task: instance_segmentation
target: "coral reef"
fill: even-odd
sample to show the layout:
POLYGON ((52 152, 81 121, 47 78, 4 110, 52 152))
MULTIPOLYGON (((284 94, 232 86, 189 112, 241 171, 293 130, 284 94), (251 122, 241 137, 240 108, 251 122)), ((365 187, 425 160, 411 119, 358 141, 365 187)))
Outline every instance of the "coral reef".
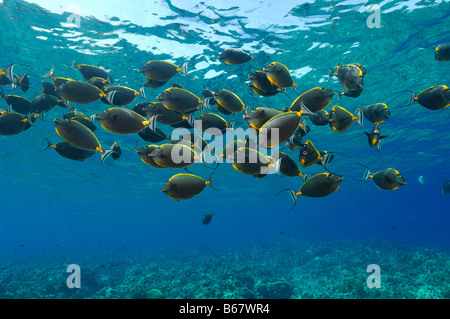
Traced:
POLYGON ((450 298, 448 279, 450 275, 450 263, 449 254, 429 247, 417 248, 398 245, 382 241, 372 241, 364 243, 340 242, 303 242, 287 239, 270 244, 250 245, 207 251, 201 249, 162 251, 154 250, 139 254, 130 253, 88 256, 80 260, 81 274, 81 289, 69 289, 66 284, 67 275, 65 262, 59 261, 0 262, 0 298, 5 299, 222 299, 315 299, 324 298, 357 299, 391 298, 426 299, 450 298), (367 266, 371 264, 378 264, 381 269, 381 288, 369 288, 366 283, 368 277, 367 266))

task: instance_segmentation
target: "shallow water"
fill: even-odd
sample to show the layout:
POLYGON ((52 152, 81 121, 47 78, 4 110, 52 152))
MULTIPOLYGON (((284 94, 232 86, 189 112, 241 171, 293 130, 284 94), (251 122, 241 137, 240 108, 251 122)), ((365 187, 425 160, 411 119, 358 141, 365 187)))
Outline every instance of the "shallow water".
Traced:
MULTIPOLYGON (((280 94, 267 98, 257 96, 247 87, 248 75, 274 61, 285 64, 298 84, 296 93, 291 87, 286 93, 292 98, 316 86, 342 91, 342 86, 336 78, 328 81, 328 68, 345 63, 360 63, 369 71, 364 80, 364 92, 359 98, 335 98, 328 109, 337 104, 353 112, 360 106, 386 102, 393 116, 382 125, 383 134, 388 135, 381 152, 369 147, 363 131, 371 131, 372 125, 366 121, 364 129, 354 123, 346 132, 336 133, 328 127, 312 127, 309 137, 318 148, 350 155, 333 163, 332 169, 345 177, 338 192, 326 198, 300 198, 294 211, 288 194, 274 195, 284 188, 300 189, 301 179, 271 175, 259 180, 239 173, 230 165, 221 165, 212 178, 217 191, 208 188, 192 200, 175 202, 160 191, 170 176, 184 171, 171 169, 159 170, 144 164, 129 147, 149 145, 136 135, 120 136, 98 127, 96 134, 103 145, 119 144, 124 152, 119 161, 108 159, 102 168, 98 154, 82 163, 64 159, 52 150, 40 152, 46 146, 45 137, 56 143, 62 140, 55 132, 53 120, 67 111, 57 106, 31 129, 16 136, 0 138, 1 187, 0 236, 0 259, 6 265, 1 277, 4 284, 20 273, 24 263, 51 264, 27 279, 15 277, 16 286, 2 284, 1 298, 129 298, 132 287, 159 288, 170 298, 223 298, 252 297, 236 291, 244 286, 258 297, 274 297, 256 293, 258 280, 273 282, 284 279, 293 287, 292 298, 448 298, 448 284, 435 278, 449 273, 450 235, 449 196, 441 193, 441 185, 450 178, 447 160, 449 154, 448 109, 431 111, 416 104, 403 109, 410 96, 399 91, 410 90, 419 93, 430 86, 447 84, 449 63, 434 61, 434 49, 438 44, 450 42, 449 1, 341 1, 262 1, 258 2, 226 1, 201 2, 169 1, 140 2, 126 7, 119 1, 98 2, 80 1, 3 1, 0 12, 1 68, 13 63, 21 63, 14 70, 18 75, 29 74, 32 87, 25 94, 18 89, 14 93, 32 100, 41 93, 41 77, 54 65, 56 76, 84 80, 79 72, 65 67, 73 61, 104 67, 119 84, 138 90, 146 80, 138 69, 151 59, 167 60, 179 65, 189 60, 189 77, 177 76, 164 87, 145 91, 150 102, 174 81, 199 96, 203 89, 230 89, 252 108, 263 106, 279 109, 291 106, 291 99, 280 94), (150 287, 141 275, 131 274, 74 294, 63 290, 36 293, 41 271, 58 272, 64 287, 67 264, 79 264, 82 269, 97 269, 112 260, 120 260, 122 272, 131 261, 146 263, 142 255, 164 261, 180 271, 177 276, 160 275, 157 287, 150 287), (323 295, 314 290, 328 276, 324 265, 313 260, 322 255, 307 251, 308 241, 314 247, 335 247, 326 265, 348 271, 349 279, 354 273, 353 266, 363 271, 353 277, 365 282, 367 264, 378 264, 395 278, 390 268, 413 255, 420 255, 416 276, 424 275, 428 264, 440 264, 431 270, 437 276, 410 283, 410 293, 397 291, 402 279, 394 279, 376 295, 364 287, 365 293, 344 295, 349 286, 329 288, 323 295), (259 270, 245 272, 252 281, 225 287, 225 282, 214 282, 207 290, 180 292, 183 265, 195 267, 185 260, 200 259, 206 277, 218 276, 223 270, 209 266, 229 257, 230 249, 239 260, 228 265, 229 269, 263 264, 265 259, 274 259, 263 276, 259 270), (409 184, 395 191, 380 191, 372 181, 358 182, 365 170, 355 162, 369 166, 374 172, 390 167, 398 169, 409 184), (242 48, 253 56, 255 61, 235 66, 222 64, 217 57, 228 47, 242 48), (309 284, 293 270, 289 250, 300 258, 308 258, 308 269, 314 273, 309 284), (368 28, 369 4, 380 4, 380 28, 368 28), (212 211, 215 215, 209 226, 201 225, 202 217, 212 211), (255 247, 252 261, 245 260, 250 246, 255 247), (367 258, 366 246, 381 252, 367 258), (417 293, 421 288, 438 291, 433 294, 417 293), (79 19, 79 26, 68 24, 71 17, 79 19), (186 259, 176 257, 179 251, 186 252, 186 259), (437 252, 433 255, 424 253, 424 247, 437 252), (418 176, 424 176, 425 184, 419 183, 418 176), (106 286, 111 288, 111 294, 103 293, 106 286), (349 248, 346 257, 342 247, 349 248), (282 269, 279 276, 273 269, 282 269)), ((91 115, 107 109, 106 105, 99 101, 85 105, 76 105, 79 111, 91 115)), ((198 163, 189 170, 207 179, 211 171, 198 163)), ((310 173, 323 172, 322 167, 316 165, 303 171, 310 173)), ((239 113, 236 125, 247 128, 239 113)), ((160 125, 170 135, 171 127, 160 125)), ((298 159, 298 150, 288 154, 298 159)), ((144 100, 140 96, 129 107, 144 100)), ((6 103, 1 99, 0 108, 6 109, 6 103)))

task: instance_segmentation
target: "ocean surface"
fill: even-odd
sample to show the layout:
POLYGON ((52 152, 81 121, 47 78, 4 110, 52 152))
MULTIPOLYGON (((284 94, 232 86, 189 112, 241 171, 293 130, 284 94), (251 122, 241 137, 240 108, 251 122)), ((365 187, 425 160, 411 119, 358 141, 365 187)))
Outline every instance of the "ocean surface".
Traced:
MULTIPOLYGON (((54 66, 55 76, 84 80, 78 69, 68 69, 74 59, 79 64, 91 64, 108 70, 115 83, 138 91, 146 79, 138 70, 150 60, 167 60, 179 66, 188 60, 189 77, 178 75, 161 88, 144 90, 150 102, 175 82, 201 98, 201 90, 231 90, 249 107, 286 108, 299 95, 317 86, 342 92, 343 88, 335 76, 329 81, 329 67, 358 62, 366 68, 363 93, 359 98, 335 97, 326 110, 337 104, 354 113, 358 107, 386 102, 393 116, 380 126, 385 139, 381 152, 369 146, 364 131, 370 132, 374 125, 366 121, 363 128, 355 123, 342 134, 307 122, 312 129, 307 138, 319 149, 346 154, 332 162, 332 170, 345 177, 338 192, 323 198, 299 197, 296 207, 288 212, 293 203, 287 192, 276 196, 282 189, 300 189, 303 179, 272 174, 259 180, 236 171, 231 164, 221 164, 212 177, 216 191, 209 187, 193 199, 176 202, 160 190, 174 174, 187 173, 182 169, 158 169, 145 164, 131 148, 150 145, 137 135, 116 135, 97 125, 96 135, 104 146, 117 142, 123 151, 120 160, 107 159, 103 168, 98 153, 84 162, 67 160, 52 150, 43 151, 49 139, 53 144, 63 141, 56 133, 53 119, 61 118, 68 110, 57 105, 30 129, 15 136, 0 136, 0 298, 151 298, 155 288, 167 298, 241 298, 450 298, 450 196, 441 193, 442 184, 450 179, 450 148, 449 109, 433 111, 416 104, 403 108, 411 98, 407 90, 419 93, 432 86, 449 84, 450 63, 434 60, 435 46, 450 42, 450 1, 270 1, 175 1, 98 1, 0 0, 0 69, 17 62, 14 71, 20 77, 27 72, 32 87, 26 92, 3 85, 6 94, 15 94, 31 100, 42 93, 42 77, 54 66), (271 97, 259 97, 248 88, 248 75, 275 61, 287 66, 297 87, 271 97), (394 191, 381 191, 372 180, 361 182, 365 170, 358 162, 376 172, 388 168, 398 169, 408 184, 394 191), (227 65, 217 58, 227 48, 239 48, 254 56, 253 61, 238 65, 227 65), (377 264, 381 270, 381 288, 369 288, 366 284, 368 265, 377 264), (68 266, 74 264, 81 268, 81 288, 67 288, 68 266), (210 225, 202 224, 203 215, 214 213, 210 225)), ((89 116, 111 107, 99 101, 88 104, 70 104, 89 116)), ((208 180, 212 170, 196 162, 188 170, 208 180)), ((240 113, 223 117, 238 127, 248 128, 240 113)), ((315 165, 301 170, 313 174, 324 172, 323 166, 315 165)), ((298 151, 283 150, 298 162, 298 151)), ((157 124, 168 136, 174 128, 157 124)), ((127 108, 145 100, 140 95, 127 108)), ((0 109, 7 109, 7 103, 0 98, 0 109)))

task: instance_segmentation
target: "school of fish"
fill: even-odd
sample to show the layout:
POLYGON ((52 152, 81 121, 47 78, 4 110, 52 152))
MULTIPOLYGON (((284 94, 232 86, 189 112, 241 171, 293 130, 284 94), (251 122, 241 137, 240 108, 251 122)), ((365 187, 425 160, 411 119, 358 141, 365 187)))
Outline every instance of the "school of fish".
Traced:
MULTIPOLYGON (((154 90, 165 86, 170 80, 179 75, 188 77, 188 62, 178 66, 167 61, 151 60, 138 70, 146 79, 139 91, 115 84, 111 74, 98 66, 73 63, 69 68, 79 70, 85 81, 55 76, 54 68, 47 74, 42 76, 42 94, 31 101, 20 96, 6 93, 20 88, 24 93, 31 87, 27 73, 21 77, 14 73, 14 68, 22 64, 13 64, 0 71, 0 94, 6 105, 5 109, 0 109, 0 135, 11 136, 27 131, 56 106, 66 108, 67 112, 62 118, 54 120, 55 131, 64 141, 54 144, 43 136, 49 145, 44 150, 53 149, 62 157, 76 161, 84 161, 99 152, 102 165, 107 157, 119 160, 123 151, 117 143, 105 148, 95 136, 96 122, 105 130, 115 134, 127 135, 138 134, 142 140, 151 144, 142 148, 137 146, 133 149, 144 163, 154 168, 178 168, 186 171, 173 176, 162 186, 161 191, 176 201, 190 199, 198 195, 208 186, 214 189, 212 179, 216 169, 205 179, 190 173, 188 167, 196 163, 203 163, 204 155, 209 152, 216 160, 229 160, 238 172, 261 179, 273 169, 279 175, 302 178, 303 182, 298 191, 290 189, 281 190, 277 195, 285 192, 289 193, 295 205, 300 196, 315 197, 326 197, 338 191, 344 177, 329 170, 328 166, 340 153, 317 150, 311 140, 304 141, 311 129, 306 120, 315 126, 328 126, 336 132, 343 133, 356 122, 364 128, 364 119, 374 125, 370 132, 365 132, 370 147, 376 147, 380 153, 383 140, 388 137, 381 134, 381 125, 392 116, 387 104, 375 103, 358 109, 353 113, 338 105, 326 110, 335 96, 340 100, 343 96, 355 99, 362 94, 367 70, 359 63, 340 65, 329 71, 329 78, 337 77, 344 90, 340 92, 321 87, 312 88, 301 94, 288 106, 281 109, 262 107, 251 109, 232 91, 225 89, 213 92, 205 88, 200 97, 176 84, 162 91, 153 102, 147 101, 128 107, 139 96, 146 100, 145 90, 154 90), (234 122, 225 118, 244 112, 243 117, 256 136, 256 140, 235 140, 227 145, 220 154, 214 152, 200 135, 192 131, 195 122, 200 121, 203 132, 213 128, 224 134, 235 129, 234 122), (102 113, 88 115, 78 112, 74 104, 88 104, 100 100, 107 106, 102 113), (179 139, 173 141, 156 124, 192 130, 179 139), (297 160, 282 150, 270 156, 262 154, 258 149, 270 150, 285 145, 290 152, 299 151, 297 160), (312 176, 301 170, 315 164, 321 165, 325 171, 312 176)), ((298 86, 293 80, 288 67, 278 62, 273 62, 248 75, 248 86, 254 94, 264 97, 285 94, 287 89, 292 88, 297 92, 298 86)), ((417 103, 430 110, 440 110, 450 106, 450 89, 444 85, 436 85, 418 93, 409 91, 410 101, 407 106, 417 103)), ((366 169, 361 181, 372 180, 380 190, 395 190, 407 184, 399 171, 393 168, 387 168, 374 173, 365 165, 356 163, 366 169)), ((217 58, 227 65, 237 65, 253 61, 253 57, 240 49, 230 48, 223 51, 217 58)), ((440 44, 435 51, 435 60, 443 62, 450 61, 450 44, 440 44)), ((203 224, 210 224, 213 213, 204 216, 203 224)), ((447 181, 441 190, 445 194, 450 193, 447 181)))

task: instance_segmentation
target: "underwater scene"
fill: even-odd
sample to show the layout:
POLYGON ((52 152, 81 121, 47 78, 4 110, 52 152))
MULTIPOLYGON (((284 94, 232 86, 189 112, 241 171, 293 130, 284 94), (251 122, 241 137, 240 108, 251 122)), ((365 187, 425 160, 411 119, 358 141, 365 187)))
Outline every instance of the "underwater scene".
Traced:
POLYGON ((0 299, 450 299, 450 107, 450 1, 411 0, 399 1, 345 0, 274 1, 198 0, 104 1, 70 0, 0 0, 0 170, 0 299))

